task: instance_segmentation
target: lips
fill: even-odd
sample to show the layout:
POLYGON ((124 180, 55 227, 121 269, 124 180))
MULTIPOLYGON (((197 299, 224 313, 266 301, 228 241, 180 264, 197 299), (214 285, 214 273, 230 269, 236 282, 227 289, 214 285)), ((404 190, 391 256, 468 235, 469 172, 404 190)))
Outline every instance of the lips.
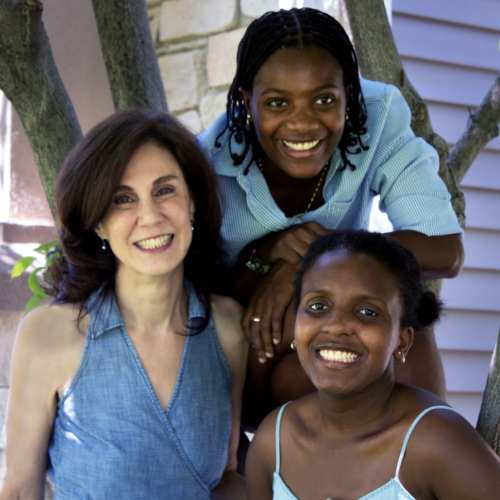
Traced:
POLYGON ((165 246, 173 240, 174 234, 164 235, 152 238, 141 240, 133 244, 142 249, 149 250, 156 249, 165 246))

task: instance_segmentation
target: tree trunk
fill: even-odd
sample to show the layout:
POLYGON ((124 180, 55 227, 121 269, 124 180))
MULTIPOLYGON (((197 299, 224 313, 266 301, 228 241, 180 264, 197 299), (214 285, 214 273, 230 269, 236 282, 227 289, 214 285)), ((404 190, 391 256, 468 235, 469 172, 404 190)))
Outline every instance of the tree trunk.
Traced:
POLYGON ((166 97, 150 30, 145 0, 92 0, 103 53, 114 103, 115 109, 119 110, 137 107, 143 107, 168 112, 166 97))
POLYGON ((477 426, 477 430, 500 457, 500 357, 498 354, 498 349, 500 345, 500 331, 497 343, 493 355, 486 387, 483 397, 480 413, 477 426))
MULTIPOLYGON (((427 107, 406 77, 390 28, 383 0, 344 0, 347 10, 362 74, 368 78, 394 84, 399 88, 409 105, 412 112, 412 129, 416 135, 422 137, 437 150, 440 158, 440 166, 439 173, 451 194, 452 204, 461 225, 465 228, 465 201, 458 185, 483 147, 493 138, 499 135, 500 107, 500 74, 498 75, 477 111, 470 115, 466 130, 450 153, 446 142, 433 131, 430 121, 427 107)), ((500 355, 498 359, 495 350, 477 428, 484 439, 499 453, 500 429, 500 355)), ((426 283, 427 288, 440 294, 441 280, 426 283)))
POLYGON ((48 38, 41 18, 43 7, 39 0, 0 0, 0 87, 16 109, 30 143, 50 208, 55 219, 54 185, 57 175, 68 153, 82 135, 79 123, 72 104, 62 82, 53 58, 48 38))

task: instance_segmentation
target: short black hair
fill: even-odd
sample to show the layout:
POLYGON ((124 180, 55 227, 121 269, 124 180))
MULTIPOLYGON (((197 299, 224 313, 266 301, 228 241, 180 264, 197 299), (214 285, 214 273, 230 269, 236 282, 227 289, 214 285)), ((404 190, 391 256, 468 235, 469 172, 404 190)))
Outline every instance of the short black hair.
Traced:
POLYGON ((424 289, 420 266, 414 254, 408 249, 396 241, 389 238, 380 233, 370 232, 363 230, 343 230, 333 232, 319 237, 312 243, 303 259, 301 267, 297 274, 295 282, 295 304, 297 308, 300 302, 302 284, 305 273, 315 264, 319 257, 324 254, 338 250, 345 250, 351 254, 358 253, 366 254, 383 264, 395 278, 397 283, 403 312, 400 323, 401 327, 411 327, 418 330, 430 325, 438 320, 443 308, 442 302, 431 292, 424 289))
MULTIPOLYGON (((343 162, 342 170, 348 166, 354 171, 355 165, 347 158, 347 154, 357 154, 369 148, 362 144, 361 136, 366 132, 366 108, 360 85, 358 64, 355 51, 343 27, 330 15, 312 8, 293 9, 267 13, 250 24, 238 47, 236 74, 229 90, 227 102, 227 120, 226 129, 216 138, 215 145, 220 148, 219 138, 228 128, 229 132, 229 148, 234 166, 242 165, 251 144, 255 152, 258 143, 253 124, 247 127, 244 103, 238 89, 251 91, 255 76, 260 68, 269 57, 280 48, 303 48, 309 46, 316 46, 329 52, 339 63, 342 68, 344 77, 344 85, 350 85, 347 99, 348 119, 345 124, 344 131, 338 146, 343 162), (233 138, 239 144, 244 143, 243 153, 239 154, 232 151, 231 142, 233 138)), ((245 168, 245 175, 253 159, 252 157, 245 168)))

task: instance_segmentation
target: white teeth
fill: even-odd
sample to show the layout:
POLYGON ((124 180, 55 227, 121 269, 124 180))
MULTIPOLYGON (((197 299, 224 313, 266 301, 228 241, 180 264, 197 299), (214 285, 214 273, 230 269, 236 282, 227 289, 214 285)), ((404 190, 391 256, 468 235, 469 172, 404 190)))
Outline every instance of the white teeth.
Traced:
POLYGON ((307 142, 291 142, 283 140, 283 143, 290 149, 297 151, 304 151, 309 150, 315 147, 320 141, 318 140, 307 142))
POLYGON ((359 355, 353 352, 349 352, 336 350, 324 349, 320 349, 319 353, 321 357, 327 360, 347 363, 351 363, 355 361, 359 356, 359 355))
POLYGON ((143 249, 153 249, 158 248, 164 246, 169 243, 172 239, 174 235, 165 235, 155 238, 147 239, 136 242, 135 245, 143 249))

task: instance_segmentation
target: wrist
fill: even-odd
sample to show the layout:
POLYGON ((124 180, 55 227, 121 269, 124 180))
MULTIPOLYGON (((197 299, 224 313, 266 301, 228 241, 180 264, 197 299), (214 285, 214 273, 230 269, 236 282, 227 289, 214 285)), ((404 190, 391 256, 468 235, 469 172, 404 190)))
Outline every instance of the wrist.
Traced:
POLYGON ((249 257, 245 263, 245 266, 254 271, 262 275, 267 274, 271 270, 272 266, 266 263, 260 259, 257 255, 257 250, 253 249, 249 257))

